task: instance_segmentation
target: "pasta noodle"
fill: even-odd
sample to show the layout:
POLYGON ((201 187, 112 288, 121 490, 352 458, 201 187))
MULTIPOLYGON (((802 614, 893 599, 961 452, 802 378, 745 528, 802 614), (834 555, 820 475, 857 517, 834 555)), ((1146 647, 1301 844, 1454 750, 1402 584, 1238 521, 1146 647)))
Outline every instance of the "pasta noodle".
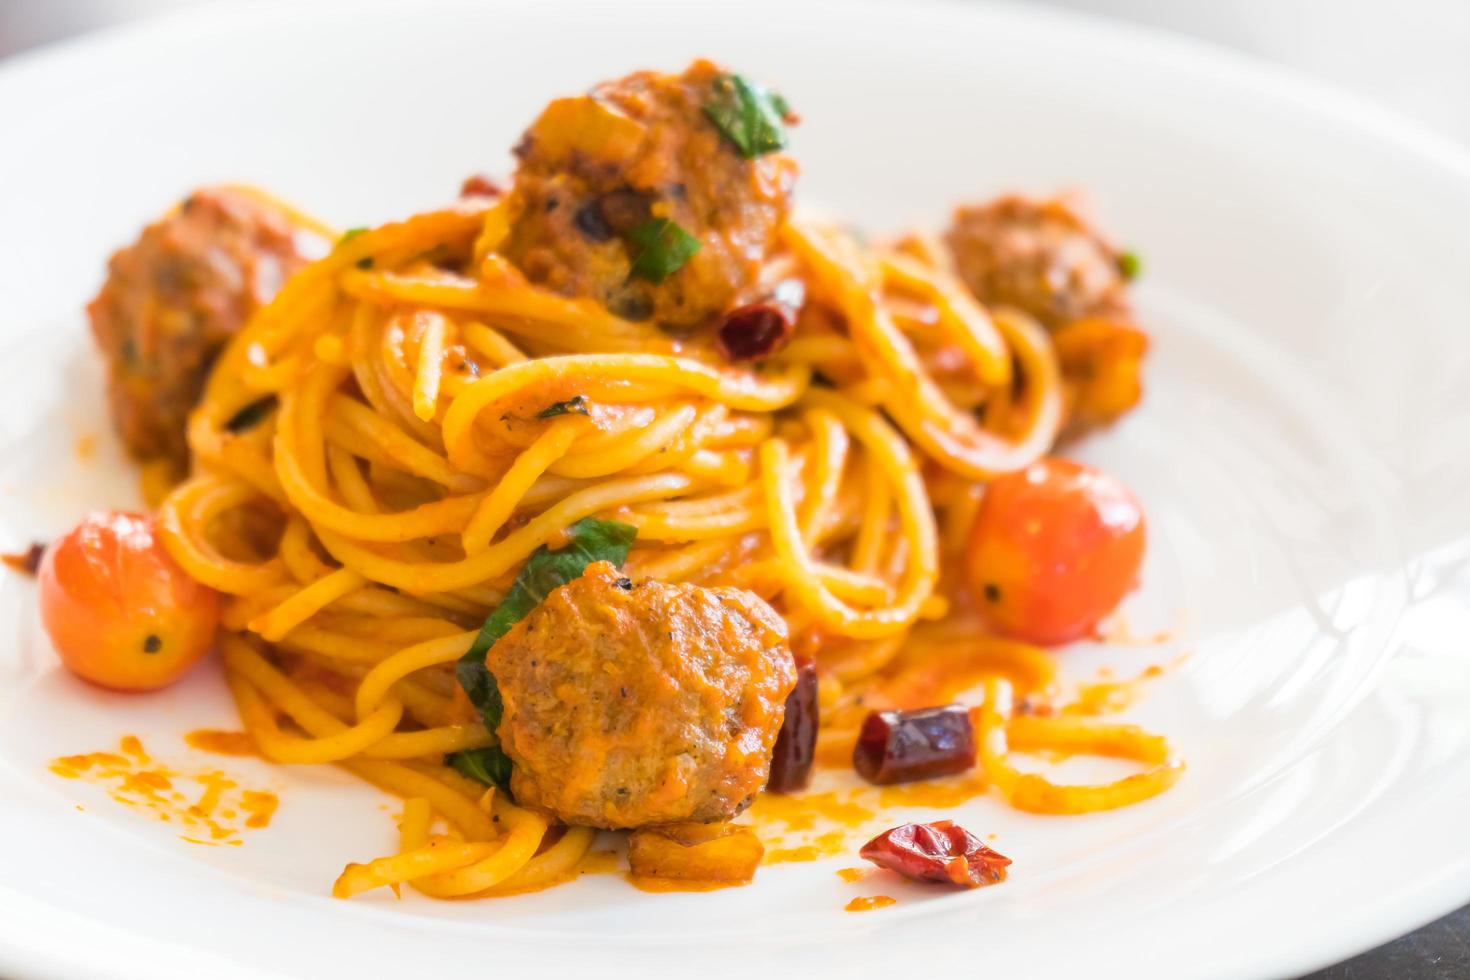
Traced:
POLYGON ((985 775, 1018 808, 1069 813, 1122 805, 1162 791, 1180 770, 1164 741, 1126 727, 1010 715, 1010 689, 1039 693, 1053 685, 1052 660, 1032 647, 973 634, 960 646, 929 636, 961 608, 947 586, 940 526, 969 526, 983 480, 1030 464, 1055 442, 1063 404, 1057 362, 1045 332, 1018 311, 987 311, 923 248, 868 250, 828 226, 789 222, 777 262, 846 328, 803 333, 759 369, 727 365, 714 351, 531 284, 496 251, 507 227, 504 205, 470 201, 355 234, 291 279, 220 356, 188 429, 195 469, 159 506, 165 545, 191 576, 229 595, 220 650, 244 726, 267 759, 287 764, 337 764, 405 799, 399 853, 347 867, 333 889, 338 897, 405 884, 434 897, 504 894, 567 878, 593 843, 587 828, 562 828, 444 767, 445 753, 494 744, 476 713, 462 711, 452 670, 526 558, 584 516, 614 517, 638 528, 628 572, 660 579, 750 587, 777 605, 798 639, 811 637, 823 680, 825 756, 852 743, 861 705, 935 703, 982 679, 989 693, 978 715, 985 775), (1105 787, 1059 787, 1012 767, 1009 751, 1043 748, 1126 756, 1146 771, 1105 787), (967 359, 990 423, 948 398, 908 335, 933 329, 967 359), (227 424, 243 407, 270 398, 277 408, 253 430, 232 433, 227 424), (463 272, 422 260, 426 254, 463 255, 463 272))

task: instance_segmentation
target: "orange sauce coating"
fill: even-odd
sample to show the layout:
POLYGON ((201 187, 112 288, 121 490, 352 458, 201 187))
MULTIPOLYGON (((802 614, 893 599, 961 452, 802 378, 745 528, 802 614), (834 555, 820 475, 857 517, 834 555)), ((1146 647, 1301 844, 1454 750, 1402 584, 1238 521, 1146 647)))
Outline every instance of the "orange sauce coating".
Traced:
POLYGON ((857 912, 881 909, 895 904, 896 900, 891 897, 883 895, 856 897, 844 907, 847 912, 857 912))
POLYGON ((136 736, 128 735, 120 739, 118 752, 103 751, 59 757, 50 763, 50 771, 57 776, 104 785, 112 799, 132 809, 149 814, 184 831, 179 838, 194 844, 239 846, 241 830, 267 827, 280 802, 275 793, 241 788, 235 780, 216 770, 184 772, 154 761, 136 736))
POLYGON ((248 733, 243 732, 208 729, 199 729, 186 734, 183 741, 192 748, 219 755, 236 756, 252 756, 258 754, 254 741, 248 733))

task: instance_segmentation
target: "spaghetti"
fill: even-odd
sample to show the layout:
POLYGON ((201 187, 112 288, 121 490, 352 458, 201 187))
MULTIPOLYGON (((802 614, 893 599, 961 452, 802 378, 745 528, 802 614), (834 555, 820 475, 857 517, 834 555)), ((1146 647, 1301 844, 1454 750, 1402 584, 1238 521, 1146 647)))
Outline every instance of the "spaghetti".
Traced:
MULTIPOLYGON (((1044 650, 986 634, 958 566, 989 482, 1041 460, 1086 395, 1059 362, 1052 328, 1017 308, 983 305, 927 237, 868 247, 834 225, 788 216, 784 201, 795 166, 780 153, 782 107, 742 80, 697 62, 684 76, 624 80, 657 92, 648 126, 665 126, 664 103, 686 110, 689 86, 716 93, 687 137, 693 156, 724 147, 705 180, 752 180, 757 192, 734 217, 769 235, 757 269, 746 254, 705 249, 673 221, 706 187, 681 188, 668 202, 602 193, 571 217, 557 207, 563 185, 538 172, 537 155, 609 154, 623 144, 625 122, 596 100, 558 100, 539 121, 509 201, 483 196, 341 237, 327 255, 299 268, 218 354, 186 428, 192 469, 159 503, 157 522, 166 550, 191 579, 223 594, 218 649, 242 722, 261 755, 283 764, 335 764, 405 800, 398 853, 346 868, 333 889, 341 897, 403 883, 436 898, 505 894, 568 878, 592 844, 591 828, 567 827, 446 765, 446 755, 495 747, 498 737, 466 697, 454 665, 482 644, 481 625, 519 589, 517 576, 534 556, 554 553, 585 518, 622 522, 636 534, 623 566, 627 579, 749 589, 782 615, 799 655, 815 659, 823 709, 818 758, 847 758, 868 710, 922 708, 978 690, 979 772, 1016 808, 1066 814, 1126 805, 1167 789, 1182 766, 1164 739, 1124 726, 1015 710, 1013 689, 1033 706, 1055 696, 1054 664, 1044 650), (1063 786, 1015 768, 1010 753, 1040 749, 1131 758, 1145 770, 1109 785, 1063 786), (749 277, 744 313, 761 338, 735 347, 711 331, 678 327, 738 301, 729 269, 749 277), (655 289, 686 262, 690 289, 655 289), (757 99, 738 114, 718 99, 757 99), (580 238, 555 238, 573 220, 580 238)), ((329 236, 321 224, 287 209, 298 225, 329 236)), ((160 494, 169 472, 153 466, 149 484, 160 494)))

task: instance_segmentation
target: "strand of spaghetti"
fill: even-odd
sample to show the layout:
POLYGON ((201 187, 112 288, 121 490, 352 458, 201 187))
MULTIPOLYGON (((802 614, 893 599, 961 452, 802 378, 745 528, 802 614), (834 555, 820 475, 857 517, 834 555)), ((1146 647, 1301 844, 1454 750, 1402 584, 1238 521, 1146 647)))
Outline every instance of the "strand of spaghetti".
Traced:
POLYGON ((227 668, 226 677, 243 723, 263 755, 272 762, 287 764, 318 764, 341 761, 355 755, 393 730, 401 716, 402 704, 395 705, 397 710, 386 708, 362 724, 319 738, 302 738, 285 734, 277 724, 270 708, 260 694, 244 677, 227 668))
POLYGON ((798 514, 798 522, 804 544, 809 549, 817 543, 826 518, 831 511, 842 479, 850 442, 846 431, 836 417, 824 409, 810 409, 802 415, 814 438, 814 447, 811 455, 815 461, 798 514))
POLYGON ((424 797, 412 797, 404 800, 404 809, 399 821, 400 843, 400 854, 422 846, 428 842, 433 819, 433 811, 430 801, 424 797))
POLYGON ((226 596, 220 615, 220 626, 225 629, 240 632, 248 630, 248 623, 262 613, 284 601, 299 591, 299 584, 291 582, 278 584, 260 592, 242 596, 226 596))
POLYGON ((753 475, 753 462, 748 451, 736 450, 721 453, 699 448, 678 466, 679 470, 703 482, 714 485, 734 487, 747 484, 753 475))
POLYGON ((884 408, 926 452, 958 474, 975 479, 985 479, 1026 467, 1054 444, 1063 416, 1063 389, 1055 353, 1042 327, 1022 314, 1005 308, 994 312, 994 321, 1007 339, 1025 382, 1017 421, 1018 434, 1007 440, 981 429, 968 414, 954 412, 936 391, 932 401, 918 404, 932 406, 926 417, 921 415, 913 403, 897 395, 884 400, 884 408))
MULTIPOLYGON (((693 472, 687 464, 701 451, 701 447, 718 431, 729 411, 727 407, 718 403, 704 405, 699 409, 696 418, 674 439, 654 453, 639 461, 631 463, 624 471, 629 474, 641 474, 676 468, 689 472, 693 472)), ((714 459, 708 459, 707 464, 714 463, 714 459)), ((724 467, 722 461, 716 465, 724 467)))
POLYGON ((328 421, 335 420, 378 446, 382 453, 409 472, 445 486, 453 485, 455 475, 450 465, 444 458, 415 440, 392 422, 364 404, 339 392, 330 399, 328 410, 328 421))
POLYGON ((397 732, 386 736, 366 750, 364 754, 373 758, 393 759, 441 758, 448 753, 491 746, 496 744, 496 739, 480 725, 451 724, 412 732, 397 732))
POLYGON ((864 488, 866 492, 857 536, 852 548, 850 562, 855 571, 873 573, 879 566, 891 531, 889 517, 891 501, 891 493, 887 482, 883 480, 882 463, 874 456, 868 455, 865 460, 864 488))
POLYGON ((774 411, 793 403, 805 389, 811 372, 800 365, 763 376, 749 372, 717 369, 693 360, 652 354, 600 354, 596 355, 569 355, 529 360, 505 367, 467 386, 452 402, 443 419, 443 438, 452 463, 467 470, 458 460, 470 455, 472 427, 479 414, 490 405, 517 391, 532 387, 552 386, 563 380, 579 382, 589 378, 613 378, 622 382, 655 382, 668 386, 671 391, 685 390, 735 408, 756 411, 774 411))
POLYGON ((432 755, 490 744, 490 739, 479 726, 451 726, 419 732, 393 733, 403 713, 403 702, 385 696, 375 710, 351 727, 342 722, 241 642, 221 647, 228 671, 245 683, 246 690, 236 693, 243 719, 249 712, 248 724, 264 755, 276 762, 303 764, 334 762, 362 753, 379 758, 401 759, 432 755), (267 708, 254 697, 257 691, 314 736, 304 739, 282 733, 267 708))
POLYGON ((338 446, 329 444, 326 448, 326 454, 329 477, 350 509, 362 514, 377 514, 380 508, 371 488, 363 476, 354 456, 338 446))
POLYGON ((955 409, 924 370, 916 352, 881 304, 877 272, 846 236, 792 223, 784 226, 784 238, 843 313, 860 356, 870 376, 888 381, 893 389, 881 395, 883 406, 910 438, 943 465, 971 478, 986 479, 1022 468, 1040 456, 1053 443, 1062 418, 1062 395, 1056 357, 1041 329, 1013 313, 996 313, 995 322, 1019 363, 1026 390, 1020 435, 1010 440, 984 430, 972 415, 955 409))
POLYGON ((585 827, 570 827, 554 845, 538 854, 512 875, 488 891, 488 895, 505 895, 537 890, 569 878, 590 849, 595 837, 594 831, 585 827))
POLYGON ((415 315, 422 323, 419 335, 418 362, 412 397, 414 413, 425 422, 432 421, 436 412, 442 372, 445 342, 446 320, 441 314, 421 311, 415 315))
POLYGON ((836 393, 815 389, 808 393, 808 403, 832 411, 883 465, 885 479, 899 491, 896 495, 903 538, 912 549, 897 596, 891 605, 863 610, 855 609, 832 593, 819 579, 815 561, 803 545, 789 483, 781 476, 787 469, 788 450, 785 441, 773 438, 761 448, 762 482, 772 543, 781 561, 785 584, 799 604, 811 611, 824 625, 846 636, 864 639, 893 635, 914 621, 924 600, 931 594, 938 575, 936 530, 917 468, 905 442, 872 412, 858 407, 836 393))
POLYGON ((457 841, 447 837, 438 837, 415 849, 373 860, 366 864, 349 863, 333 884, 333 897, 345 899, 379 887, 393 886, 420 878, 466 867, 495 854, 498 849, 494 843, 476 843, 457 841))
POLYGON ((944 702, 979 682, 986 675, 1000 675, 1008 679, 1014 690, 1026 695, 1049 690, 1055 681, 1057 671, 1055 658, 1043 649, 1027 643, 995 637, 975 636, 981 626, 976 625, 954 635, 937 631, 932 636, 921 628, 911 635, 905 654, 908 664, 885 685, 885 690, 903 706, 918 707, 944 702))
POLYGON ((394 684, 415 671, 436 665, 454 662, 467 652, 477 636, 479 631, 466 631, 409 646, 398 653, 374 666, 359 683, 355 697, 355 707, 358 718, 365 717, 374 712, 388 696, 394 684))
POLYGON ((531 812, 515 806, 497 795, 494 801, 494 815, 507 831, 495 853, 471 865, 444 873, 416 878, 412 883, 415 888, 434 897, 457 897, 483 892, 504 881, 527 864, 534 855, 548 828, 545 820, 531 812))
POLYGON ((334 568, 319 557, 311 545, 312 533, 310 525, 302 514, 291 514, 277 545, 277 553, 289 572, 300 585, 308 584, 330 573, 334 568))
POLYGON ((725 563, 742 561, 754 545, 750 535, 733 539, 724 537, 696 542, 655 555, 636 552, 630 556, 626 568, 640 579, 653 579, 661 581, 681 581, 720 567, 725 563))
POLYGON ((159 508, 158 524, 163 542, 170 555, 192 578, 221 592, 243 595, 261 591, 281 581, 285 570, 277 559, 273 559, 260 564, 249 564, 225 558, 208 540, 207 532, 210 522, 226 511, 260 498, 254 487, 218 476, 202 475, 185 482, 170 493, 159 508))
POLYGON ((463 626, 440 617, 427 617, 421 616, 384 618, 368 615, 355 615, 336 612, 323 615, 316 620, 325 627, 345 634, 384 642, 417 643, 454 635, 465 631, 463 626))
MULTIPOLYGON (((417 383, 418 357, 408 353, 410 343, 420 337, 429 318, 444 318, 434 311, 415 310, 396 313, 383 322, 379 336, 378 356, 372 358, 371 367, 378 382, 375 388, 378 399, 369 398, 369 403, 379 412, 389 416, 405 428, 415 439, 438 452, 442 447, 440 433, 432 418, 427 420, 419 416, 415 402, 414 390, 417 383)), ((442 350, 440 380, 442 381, 442 350)))
POLYGON ((427 594, 444 592, 494 579, 524 561, 532 551, 581 518, 647 500, 676 495, 692 488, 694 482, 685 476, 669 473, 605 482, 567 496, 479 554, 457 561, 430 563, 399 560, 371 551, 335 532, 323 529, 318 535, 329 553, 343 565, 356 569, 368 579, 429 598, 427 594))
POLYGON ((472 321, 464 324, 461 330, 461 334, 466 344, 490 361, 493 367, 500 368, 526 360, 526 355, 499 332, 481 323, 472 321))
POLYGON ((310 654, 320 658, 326 658, 335 668, 345 663, 366 667, 376 664, 393 655, 402 645, 371 642, 355 636, 347 636, 317 628, 308 624, 297 627, 280 640, 277 645, 292 652, 310 654))
POLYGON ((491 492, 483 496, 467 522, 462 522, 461 544, 466 556, 478 554, 486 549, 497 532, 505 525, 528 490, 554 462, 561 457, 586 426, 584 417, 573 415, 555 421, 526 449, 519 455, 491 492))
POLYGON ((275 762, 295 764, 316 764, 341 761, 362 752, 392 733, 402 716, 403 704, 396 700, 386 701, 371 715, 354 726, 346 726, 303 693, 284 675, 277 671, 241 642, 229 642, 232 636, 227 634, 220 644, 231 690, 234 695, 242 718, 263 755, 275 762), (281 731, 264 697, 314 736, 305 738, 288 735, 281 731))
POLYGON ((1172 755, 1166 741, 1129 726, 1098 725, 1073 719, 1012 718, 1010 686, 1006 680, 992 679, 987 681, 985 702, 979 709, 980 759, 987 776, 1014 807, 1030 812, 1053 814, 1076 814, 1124 807, 1157 795, 1175 784, 1183 771, 1183 761, 1172 755), (1050 748, 1089 751, 1100 749, 1142 762, 1150 768, 1108 783, 1084 785, 1059 785, 1036 773, 1022 773, 1008 762, 1010 726, 1018 721, 1015 729, 1031 750, 1050 748))
POLYGON ((434 810, 455 826, 469 842, 494 840, 498 833, 492 820, 477 807, 473 801, 444 781, 457 774, 447 770, 443 777, 426 774, 401 763, 372 759, 356 758, 338 764, 383 790, 402 797, 422 797, 429 800, 434 810))
POLYGON ((1011 383, 1012 365, 1006 344, 985 310, 963 286, 937 268, 929 267, 913 257, 899 253, 889 253, 878 258, 879 266, 886 284, 923 297, 937 309, 941 326, 972 363, 981 382, 988 386, 1003 387, 1011 383))
POLYGON ((342 567, 316 580, 267 612, 257 617, 248 624, 248 628, 268 641, 274 642, 324 608, 366 584, 366 580, 359 573, 342 567))
POLYGON ((698 411, 694 405, 685 403, 657 415, 653 423, 643 428, 629 431, 597 454, 568 455, 554 462, 549 469, 557 475, 574 478, 589 478, 604 477, 620 471, 626 471, 652 456, 665 450, 697 419, 698 411))
POLYGON ((1151 766, 1164 765, 1175 755, 1167 739, 1133 725, 1100 723, 1071 717, 1044 717, 1019 715, 1007 720, 1007 736, 1010 748, 1016 751, 1049 750, 1080 753, 1133 760, 1151 766))
POLYGON ((277 435, 276 470, 282 489, 293 506, 320 528, 327 528, 362 541, 387 542, 402 542, 454 532, 463 527, 486 497, 482 494, 456 495, 422 504, 409 510, 385 514, 372 511, 365 512, 337 503, 315 486, 301 469, 294 454, 294 437, 287 429, 277 435))
POLYGON ((883 669, 901 652, 907 637, 905 633, 897 633, 891 636, 848 644, 843 648, 845 655, 827 657, 823 662, 825 666, 837 680, 844 684, 849 684, 871 676, 883 669))
POLYGON ((517 333, 537 343, 565 350, 673 350, 673 343, 655 329, 617 318, 593 300, 568 298, 530 285, 499 257, 491 256, 483 266, 480 281, 445 273, 412 275, 381 272, 350 272, 341 277, 341 288, 349 295, 383 304, 439 308, 491 316, 500 328, 517 333), (487 264, 491 275, 483 274, 487 264))

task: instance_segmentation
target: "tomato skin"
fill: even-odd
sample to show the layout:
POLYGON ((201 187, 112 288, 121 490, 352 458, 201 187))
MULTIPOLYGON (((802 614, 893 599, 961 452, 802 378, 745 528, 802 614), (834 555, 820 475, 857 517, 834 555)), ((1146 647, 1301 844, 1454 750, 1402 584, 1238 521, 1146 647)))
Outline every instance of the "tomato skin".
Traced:
POLYGON ((971 533, 968 558, 969 584, 989 625, 1009 636, 1044 645, 1062 644, 1088 635, 1135 585, 1147 541, 1142 507, 1121 482, 1088 466, 1063 459, 1043 459, 1024 470, 997 479, 988 486, 971 533))
POLYGON ((47 549, 39 571, 41 617, 64 665, 80 677, 104 687, 126 691, 155 690, 178 680, 210 648, 218 621, 218 593, 190 578, 166 552, 150 518, 128 513, 95 512, 47 549))

